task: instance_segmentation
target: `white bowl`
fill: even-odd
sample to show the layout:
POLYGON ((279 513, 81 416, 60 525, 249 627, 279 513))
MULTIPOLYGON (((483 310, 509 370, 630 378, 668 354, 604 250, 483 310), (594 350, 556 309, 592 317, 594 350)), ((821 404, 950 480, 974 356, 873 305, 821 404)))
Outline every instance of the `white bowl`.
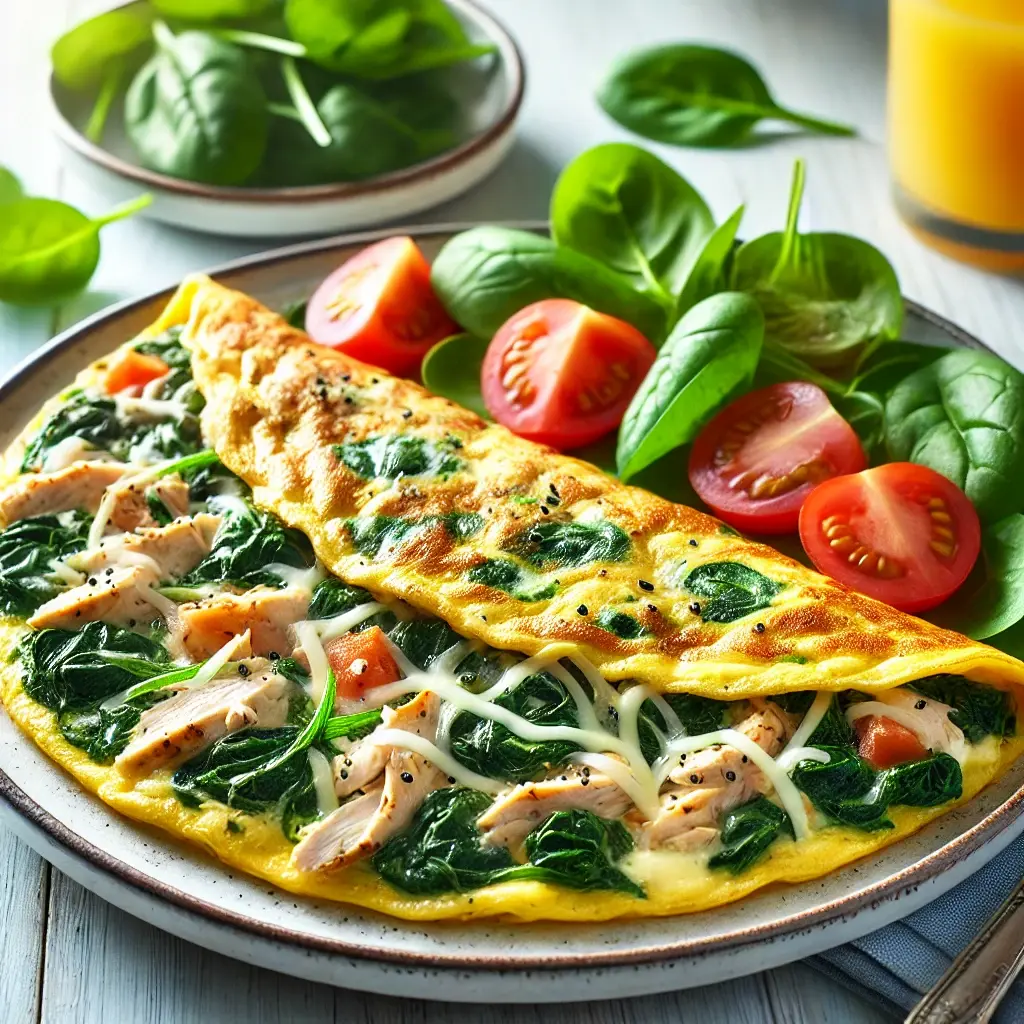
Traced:
POLYGON ((461 97, 470 131, 465 141, 438 156, 405 169, 360 182, 278 188, 209 186, 154 172, 139 165, 118 116, 110 117, 101 147, 87 139, 76 125, 83 119, 74 102, 51 76, 50 93, 54 127, 71 168, 114 205, 149 191, 154 201, 143 215, 171 225, 219 235, 272 238, 322 235, 378 224, 415 214, 451 199, 472 187, 495 170, 511 146, 525 88, 525 72, 522 57, 514 39, 493 17, 470 0, 447 0, 474 42, 492 42, 497 49, 486 72, 475 67, 465 69, 466 90, 461 97))

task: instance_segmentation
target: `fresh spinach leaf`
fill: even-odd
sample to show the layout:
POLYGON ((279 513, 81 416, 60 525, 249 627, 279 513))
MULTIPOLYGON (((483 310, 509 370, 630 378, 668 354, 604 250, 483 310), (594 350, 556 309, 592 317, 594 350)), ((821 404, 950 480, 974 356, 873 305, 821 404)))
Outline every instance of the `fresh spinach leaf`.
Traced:
POLYGON ((287 304, 281 312, 282 317, 287 321, 290 326, 300 330, 305 330, 306 313, 308 306, 308 299, 304 299, 287 304))
POLYGON ((547 520, 539 522, 527 528, 515 537, 507 549, 538 568, 564 567, 577 568, 600 562, 619 562, 628 558, 632 547, 629 537, 620 527, 606 520, 589 522, 547 520))
POLYGON ((675 306, 676 315, 681 316, 698 303, 711 296, 728 290, 732 256, 735 250, 736 237, 745 209, 742 204, 724 221, 716 227, 707 238, 694 260, 677 298, 675 306))
POLYGON ((994 638, 1024 619, 1024 515, 1016 513, 984 527, 982 531, 982 553, 967 580, 953 596, 925 617, 939 625, 956 631, 977 640, 994 638))
POLYGON ((150 0, 154 9, 163 17, 179 19, 194 22, 216 22, 226 19, 239 19, 257 16, 269 11, 278 5, 279 0, 150 0))
POLYGON ((869 831, 893 828, 887 814, 891 805, 937 806, 959 798, 962 793, 962 774, 959 763, 949 755, 941 753, 876 772, 850 749, 836 746, 821 746, 830 756, 830 762, 800 761, 791 776, 795 785, 808 796, 817 809, 836 822, 869 831))
POLYGON ((663 306, 634 288, 629 279, 589 257, 528 231, 498 226, 483 226, 461 232, 444 245, 433 264, 431 274, 432 286, 451 317, 468 332, 482 339, 490 339, 504 322, 526 306, 546 298, 569 298, 633 325, 656 345, 665 337, 667 322, 663 306))
POLYGON ((505 592, 517 600, 525 602, 532 602, 551 599, 558 590, 555 583, 537 575, 527 568, 509 559, 491 559, 471 568, 467 574, 468 581, 505 592))
POLYGON ((394 78, 429 69, 445 67, 491 53, 494 45, 472 43, 458 19, 442 0, 285 0, 285 19, 292 38, 305 46, 309 58, 330 70, 359 78, 378 80, 394 78))
POLYGON ((463 461, 456 454, 462 443, 452 439, 434 441, 414 435, 397 434, 380 436, 360 441, 336 445, 334 450, 339 460, 353 472, 365 479, 383 479, 392 480, 408 476, 446 476, 454 474, 463 468, 463 461))
POLYGON ((200 807, 204 802, 213 801, 250 813, 273 811, 280 815, 284 832, 294 842, 301 827, 318 817, 318 807, 308 757, 288 757, 278 761, 292 746, 300 732, 299 726, 285 726, 277 729, 246 728, 225 736, 177 769, 171 779, 172 788, 180 801, 190 807, 200 807), (247 780, 239 785, 233 780, 244 776, 247 780))
POLYGON ((647 898, 644 890, 615 865, 633 849, 633 841, 624 825, 620 821, 601 818, 589 810, 575 808, 556 812, 527 836, 524 845, 528 863, 509 873, 505 878, 531 879, 585 891, 602 890, 620 891, 641 898, 647 898))
POLYGON ((686 43, 665 45, 634 52, 619 60, 598 90, 597 100, 607 114, 623 126, 650 139, 680 146, 723 147, 747 142, 757 122, 765 119, 783 121, 812 132, 844 136, 856 135, 854 128, 794 111, 777 104, 760 73, 742 56, 723 49, 686 43))
POLYGON ((676 447, 690 442, 716 410, 741 387, 751 383, 760 355, 764 332, 764 318, 756 302, 748 296, 727 292, 703 300, 687 312, 675 327, 628 407, 620 428, 616 459, 620 478, 626 480, 676 447))
POLYGON ((408 828, 387 841, 372 859, 373 866, 386 881, 400 890, 416 895, 437 895, 450 892, 468 892, 488 885, 504 872, 515 868, 516 864, 506 847, 483 845, 476 821, 490 805, 492 799, 484 793, 460 787, 435 790, 427 796, 408 828))
POLYGON ((371 594, 362 588, 349 585, 334 577, 328 577, 320 582, 313 591, 307 614, 308 619, 313 620, 329 619, 342 614, 358 606, 374 600, 371 594))
POLYGON ((733 262, 732 287, 755 296, 765 313, 765 346, 778 346, 808 361, 813 367, 830 371, 848 371, 874 347, 887 340, 899 337, 905 310, 896 274, 884 255, 864 240, 837 233, 799 233, 798 219, 803 193, 805 171, 803 161, 797 160, 785 230, 758 237, 738 248, 733 262))
MULTIPOLYGON (((563 763, 567 757, 580 749, 577 744, 564 740, 532 741, 521 738, 499 722, 479 718, 468 711, 459 711, 452 718, 449 731, 449 742, 452 755, 460 764, 492 779, 501 779, 511 782, 523 782, 539 778, 551 767, 563 763)), ((494 703, 519 715, 531 723, 550 726, 579 726, 576 704, 563 685, 549 673, 537 673, 495 699, 494 703)))
POLYGON ((591 257, 629 279, 638 291, 648 294, 673 316, 677 298, 715 225, 712 215, 700 194, 672 168, 647 151, 628 143, 610 143, 590 148, 570 163, 560 174, 551 199, 551 225, 556 243, 591 257))
POLYGON ((593 620, 594 625, 624 640, 636 640, 649 635, 649 631, 635 617, 609 607, 605 607, 600 610, 593 620))
POLYGON ((54 305, 78 293, 89 283, 98 265, 100 254, 99 232, 104 226, 133 215, 150 204, 152 197, 145 195, 120 206, 100 218, 90 218, 73 207, 57 200, 37 197, 26 197, 5 204, 0 222, 0 301, 21 305, 54 305))
POLYGON ((730 623, 768 607, 775 596, 784 589, 783 585, 738 562, 724 561, 703 564, 689 572, 683 581, 684 587, 697 596, 705 599, 701 604, 700 614, 704 621, 730 623))
POLYGON ((430 349, 423 362, 421 372, 424 386, 432 393, 448 399, 486 419, 490 419, 481 391, 481 374, 483 361, 489 343, 466 332, 441 341, 430 349))
POLYGON ((783 833, 793 834, 792 824, 786 812, 762 795, 747 803, 726 812, 721 821, 721 838, 722 848, 709 859, 708 863, 711 868, 724 868, 735 874, 740 874, 761 858, 771 844, 783 833))
POLYGON ((0 614, 27 618, 44 602, 56 596, 66 585, 54 576, 51 563, 85 548, 92 518, 79 511, 55 515, 43 515, 16 521, 0 533, 0 614))
POLYGON ((6 167, 0 166, 0 206, 13 203, 23 198, 24 194, 20 181, 15 174, 6 167))
POLYGON ((189 573, 181 580, 182 586, 193 586, 197 584, 227 582, 248 587, 260 585, 278 586, 282 581, 270 568, 276 563, 301 569, 310 568, 316 560, 308 540, 301 532, 284 526, 274 515, 239 499, 217 506, 214 498, 214 504, 222 513, 222 521, 214 537, 210 553, 189 573))
POLYGON ((854 430, 858 436, 871 464, 885 461, 884 456, 884 404, 879 395, 863 391, 852 391, 846 395, 832 399, 832 403, 840 414, 854 430))
POLYGON ((159 20, 152 25, 157 52, 133 80, 125 99, 125 130, 142 163, 149 169, 183 179, 224 186, 243 185, 259 167, 266 149, 270 117, 264 89, 244 50, 209 33, 188 30, 176 36, 159 20))
POLYGON ((78 24, 58 38, 51 50, 51 61, 55 78, 61 85, 76 92, 84 92, 100 88, 112 65, 152 45, 151 27, 153 18, 151 9, 142 3, 107 11, 78 24))
POLYGON ((993 354, 965 349, 951 352, 901 381, 891 392, 885 404, 886 444, 892 460, 916 462, 930 467, 957 484, 971 500, 983 522, 995 522, 1024 508, 1018 485, 1024 474, 1024 375, 993 354))
POLYGON ((884 397, 898 384, 911 374, 933 363, 950 351, 950 349, 903 340, 889 340, 870 352, 857 366, 854 378, 848 390, 868 392, 884 397))
POLYGON ((942 674, 915 681, 910 688, 933 700, 949 705, 953 709, 948 714, 949 720, 963 731, 966 739, 971 743, 979 743, 989 736, 1003 737, 1015 735, 1016 725, 1012 699, 1007 692, 991 686, 970 681, 961 676, 942 674))
POLYGON ((364 737, 374 730, 380 723, 382 719, 382 713, 380 709, 372 709, 367 711, 328 719, 321 737, 325 742, 338 738, 344 737, 354 740, 364 737))

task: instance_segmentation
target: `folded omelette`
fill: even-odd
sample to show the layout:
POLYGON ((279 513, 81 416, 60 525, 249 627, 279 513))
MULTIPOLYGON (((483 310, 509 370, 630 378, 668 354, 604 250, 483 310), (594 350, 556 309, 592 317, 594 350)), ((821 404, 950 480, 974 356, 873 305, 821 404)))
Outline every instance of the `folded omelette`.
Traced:
POLYGON ((1016 659, 857 594, 700 513, 613 479, 589 464, 527 441, 419 387, 320 346, 252 299, 199 276, 186 281, 156 324, 90 368, 42 410, 7 454, 0 553, 4 702, 11 717, 45 752, 118 812, 199 844, 224 862, 290 890, 416 919, 477 918, 588 920, 683 913, 730 902, 769 884, 815 878, 905 837, 998 778, 1023 749, 1015 718, 1024 668, 1016 659), (870 742, 878 721, 899 738, 899 757, 870 742))

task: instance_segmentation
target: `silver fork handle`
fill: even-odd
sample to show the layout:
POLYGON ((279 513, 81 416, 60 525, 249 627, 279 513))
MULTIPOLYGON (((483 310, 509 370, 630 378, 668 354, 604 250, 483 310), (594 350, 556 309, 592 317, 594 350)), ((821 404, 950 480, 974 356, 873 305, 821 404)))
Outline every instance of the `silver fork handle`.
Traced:
POLYGON ((981 931, 953 962, 948 970, 905 1020, 905 1024, 987 1024, 1024 964, 1024 879, 984 926, 981 931))

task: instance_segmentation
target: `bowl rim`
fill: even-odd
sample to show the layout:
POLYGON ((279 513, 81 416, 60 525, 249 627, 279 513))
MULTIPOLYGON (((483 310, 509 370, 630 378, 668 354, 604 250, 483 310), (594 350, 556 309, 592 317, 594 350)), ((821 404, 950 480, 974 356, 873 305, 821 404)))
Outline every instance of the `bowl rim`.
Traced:
MULTIPOLYGON (((0 769, 0 800, 63 848, 134 889, 215 924, 235 928, 261 939, 355 959, 397 964, 410 968, 456 969, 507 973, 541 969, 554 971, 656 964, 769 942, 846 919, 879 904, 897 900, 960 863, 1012 825, 1024 812, 1024 786, 1019 787, 983 818, 924 856, 886 877, 809 909, 783 914, 772 921, 733 929, 713 937, 651 942, 624 951, 613 948, 585 953, 550 952, 545 954, 490 956, 388 949, 343 939, 315 936, 285 926, 261 922, 216 905, 127 864, 116 855, 96 846, 51 815, 0 769)), ((275 248, 221 264, 207 271, 211 276, 228 277, 237 272, 289 263, 293 259, 344 247, 369 244, 400 233, 416 239, 447 237, 479 225, 479 221, 395 227, 350 233, 275 248)), ((143 309, 169 297, 175 288, 160 288, 110 306, 66 329, 15 366, 0 382, 0 404, 40 365, 54 362, 68 346, 106 322, 143 309)), ((940 315, 904 297, 906 309, 970 349, 989 351, 984 342, 940 315)), ((501 222, 503 226, 548 233, 546 221, 501 222)), ((453 924, 460 928, 486 926, 487 922, 453 924)), ((161 841, 174 843, 176 837, 160 832, 161 841)), ((416 927, 417 922, 395 922, 395 927, 416 927)))
MULTIPOLYGON (((325 201, 350 200, 385 193, 436 178, 468 163, 500 142, 514 127, 522 107, 526 86, 526 66, 519 44, 502 22, 474 0, 444 0, 447 4, 475 22, 497 46, 497 58, 504 66, 510 79, 510 87, 500 113, 489 126, 453 148, 409 167, 361 181, 299 186, 263 187, 207 185, 153 171, 114 154, 102 146, 89 140, 66 116, 58 99, 58 84, 51 68, 48 80, 48 93, 54 130, 61 141, 83 158, 111 173, 145 188, 159 190, 180 197, 235 203, 282 203, 313 204, 325 201)), ((143 0, 127 0, 106 10, 133 6, 143 0)))

